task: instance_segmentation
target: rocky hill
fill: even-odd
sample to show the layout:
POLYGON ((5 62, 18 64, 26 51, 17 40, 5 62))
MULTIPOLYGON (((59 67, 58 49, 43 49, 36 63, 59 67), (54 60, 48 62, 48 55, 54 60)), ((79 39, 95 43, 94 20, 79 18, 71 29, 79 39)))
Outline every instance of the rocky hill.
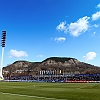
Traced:
POLYGON ((51 57, 49 58, 48 58, 41 62, 35 62, 21 61, 17 61, 12 64, 5 67, 3 67, 3 72, 4 76, 11 75, 15 76, 18 75, 39 75, 40 73, 40 71, 52 71, 54 75, 55 71, 56 71, 56 74, 69 74, 67 73, 71 74, 69 73, 74 74, 85 74, 90 73, 88 74, 96 73, 100 73, 100 67, 92 65, 82 62, 81 62, 74 58, 58 57, 51 57))

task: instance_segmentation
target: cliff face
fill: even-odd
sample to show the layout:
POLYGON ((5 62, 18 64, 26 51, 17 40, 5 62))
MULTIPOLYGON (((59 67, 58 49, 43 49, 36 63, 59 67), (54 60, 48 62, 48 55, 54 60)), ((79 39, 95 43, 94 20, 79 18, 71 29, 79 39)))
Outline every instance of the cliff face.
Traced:
POLYGON ((92 65, 82 62, 81 62, 74 58, 54 57, 50 57, 52 58, 48 58, 41 62, 35 62, 21 61, 17 61, 10 65, 3 68, 3 71, 4 75, 10 74, 11 75, 20 75, 18 74, 23 75, 39 75, 39 73, 41 70, 46 71, 54 71, 58 72, 55 74, 65 74, 69 73, 80 74, 78 73, 84 74, 91 73, 89 74, 96 73, 100 73, 100 67, 99 67, 92 65))

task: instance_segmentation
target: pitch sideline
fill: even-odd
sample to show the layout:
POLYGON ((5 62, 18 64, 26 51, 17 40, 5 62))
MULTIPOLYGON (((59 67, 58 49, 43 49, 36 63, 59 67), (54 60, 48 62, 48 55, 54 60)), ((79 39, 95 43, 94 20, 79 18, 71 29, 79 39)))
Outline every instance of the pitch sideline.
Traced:
POLYGON ((0 94, 8 95, 17 96, 25 97, 34 98, 39 98, 37 99, 41 98, 40 99, 42 98, 48 100, 69 100, 67 99, 63 99, 51 98, 44 97, 34 96, 24 95, 18 94, 8 93, 0 92, 0 94))

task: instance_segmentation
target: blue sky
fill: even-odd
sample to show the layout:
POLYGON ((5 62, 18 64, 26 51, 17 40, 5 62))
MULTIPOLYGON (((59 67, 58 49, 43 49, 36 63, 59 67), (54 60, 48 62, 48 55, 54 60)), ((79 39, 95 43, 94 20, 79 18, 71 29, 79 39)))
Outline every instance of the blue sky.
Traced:
MULTIPOLYGON (((72 57, 77 59, 80 61, 95 65, 100 66, 100 35, 100 0, 88 0, 0 0, 0 29, 2 34, 2 30, 6 30, 7 32, 6 45, 4 53, 4 61, 3 66, 5 66, 12 63, 17 60, 26 60, 34 62, 42 61, 47 58, 52 57, 72 57)), ((1 52, 0 55, 1 57, 1 52)))

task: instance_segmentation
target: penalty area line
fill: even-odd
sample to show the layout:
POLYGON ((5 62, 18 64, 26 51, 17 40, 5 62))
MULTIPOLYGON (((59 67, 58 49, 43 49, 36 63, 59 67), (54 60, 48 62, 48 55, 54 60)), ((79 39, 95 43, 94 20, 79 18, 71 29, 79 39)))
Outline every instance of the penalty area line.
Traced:
POLYGON ((42 98, 48 100, 69 100, 67 99, 60 99, 54 98, 42 97, 36 96, 24 95, 18 94, 8 93, 0 92, 0 94, 7 95, 18 96, 22 97, 35 98, 41 99, 42 98))

